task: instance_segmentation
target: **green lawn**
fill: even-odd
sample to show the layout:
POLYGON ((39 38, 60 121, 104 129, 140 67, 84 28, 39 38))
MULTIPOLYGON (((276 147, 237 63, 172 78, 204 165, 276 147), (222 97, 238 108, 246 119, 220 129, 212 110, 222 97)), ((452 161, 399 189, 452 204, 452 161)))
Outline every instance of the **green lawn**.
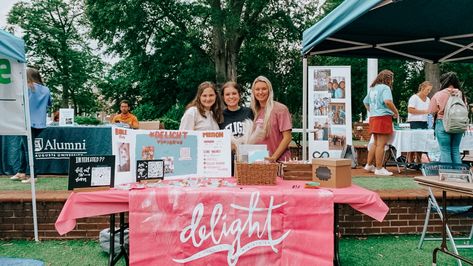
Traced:
MULTIPOLYGON (((353 183, 371 190, 389 190, 394 189, 398 190, 407 189, 420 189, 421 187, 414 182, 413 178, 405 177, 355 177, 353 179, 353 183)), ((40 177, 36 184, 36 191, 61 190, 67 190, 67 177, 49 177, 40 177)), ((30 190, 30 184, 23 184, 18 181, 12 181, 6 176, 0 176, 0 186, 1 190, 30 190)))
MULTIPOLYGON (((53 177, 46 176, 38 178, 37 182, 35 183, 35 187, 37 191, 63 190, 67 190, 68 183, 67 177, 53 177)), ((24 184, 17 180, 13 181, 8 178, 10 177, 4 176, 0 176, 0 190, 30 190, 32 184, 24 184)))
POLYGON ((359 186, 372 190, 394 190, 415 189, 421 189, 421 186, 414 182, 413 178, 407 177, 353 177, 353 183, 359 186))
MULTIPOLYGON (((426 242, 422 250, 417 249, 417 245, 419 236, 371 236, 366 238, 343 238, 340 242, 340 253, 341 265, 359 266, 372 265, 394 265, 398 266, 427 265, 431 265, 432 255, 432 251, 439 242, 426 242)), ((106 253, 102 252, 97 241, 83 240, 59 241, 44 241, 37 243, 33 241, 0 241, 0 256, 5 257, 30 258, 42 260, 48 265, 106 265, 108 258, 106 253)), ((456 265, 456 261, 440 253, 437 265, 456 265)), ((460 253, 465 256, 473 258, 473 250, 461 250, 460 253)), ((124 265, 123 260, 117 265, 124 265)))

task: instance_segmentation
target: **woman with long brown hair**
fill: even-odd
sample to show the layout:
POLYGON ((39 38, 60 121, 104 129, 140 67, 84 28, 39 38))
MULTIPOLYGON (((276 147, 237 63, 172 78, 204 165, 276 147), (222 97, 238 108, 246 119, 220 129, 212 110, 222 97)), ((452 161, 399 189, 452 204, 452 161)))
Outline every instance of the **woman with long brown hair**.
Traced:
POLYGON ((198 87, 197 93, 194 99, 187 105, 186 110, 181 120, 179 130, 219 130, 219 125, 223 120, 222 116, 221 101, 215 85, 214 83, 207 81, 200 84, 198 87))
MULTIPOLYGON (((33 68, 27 68, 27 82, 29 102, 29 106, 31 125, 31 138, 33 148, 34 146, 34 140, 46 127, 47 108, 51 106, 52 101, 50 91, 43 83, 41 76, 38 70, 33 68)), ((22 183, 30 183, 36 176, 36 171, 34 176, 27 178, 26 174, 27 162, 26 153, 27 155, 27 142, 25 137, 22 142, 23 155, 20 160, 20 166, 16 174, 9 179, 14 180, 22 180, 22 183)), ((34 157, 34 147, 33 149, 33 159, 34 157)))
POLYGON ((368 152, 367 164, 364 169, 375 173, 375 175, 381 175, 386 176, 394 174, 383 167, 384 148, 393 132, 392 119, 399 116, 398 110, 394 104, 391 90, 393 85, 393 72, 389 70, 382 70, 377 76, 370 86, 367 96, 364 98, 363 102, 369 113, 370 111, 369 126, 370 132, 374 138, 374 143, 368 152), (376 166, 371 164, 375 158, 376 166))

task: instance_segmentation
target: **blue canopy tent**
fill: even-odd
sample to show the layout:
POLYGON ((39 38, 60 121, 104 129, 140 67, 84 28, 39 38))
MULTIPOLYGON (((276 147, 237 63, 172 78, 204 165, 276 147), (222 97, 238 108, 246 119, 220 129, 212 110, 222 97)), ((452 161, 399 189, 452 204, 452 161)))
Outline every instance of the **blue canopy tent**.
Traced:
POLYGON ((9 33, 2 30, 0 30, 0 55, 4 56, 22 63, 26 63, 25 52, 24 41, 21 39, 14 36, 9 33))
POLYGON ((460 61, 465 62, 473 62, 473 1, 467 0, 346 0, 312 27, 304 31, 302 44, 303 68, 303 158, 307 158, 306 150, 307 116, 307 57, 314 55, 345 57, 385 58, 417 60, 431 63, 460 61))
MULTIPOLYGON (((31 176, 34 176, 31 134, 30 127, 31 124, 28 101, 28 94, 26 84, 26 62, 24 41, 0 29, 0 111, 4 116, 0 122, 0 135, 26 135, 28 140, 29 161, 31 176)), ((35 240, 38 241, 38 232, 36 206, 35 183, 31 181, 32 204, 34 231, 35 240)))

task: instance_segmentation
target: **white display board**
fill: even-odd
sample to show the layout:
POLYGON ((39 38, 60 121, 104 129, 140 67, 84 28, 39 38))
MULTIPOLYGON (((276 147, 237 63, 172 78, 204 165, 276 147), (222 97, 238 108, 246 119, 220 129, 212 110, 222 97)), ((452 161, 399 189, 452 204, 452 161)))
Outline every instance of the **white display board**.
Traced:
POLYGON ((70 108, 60 108, 59 111, 59 125, 62 126, 73 126, 74 124, 74 109, 70 108))
POLYGON ((116 164, 115 185, 135 182, 136 178, 136 160, 145 160, 162 159, 164 162, 164 180, 192 177, 231 177, 231 132, 226 130, 220 131, 187 131, 165 130, 136 130, 114 127, 112 135, 112 152, 116 157, 116 164))
POLYGON ((0 119, 0 135, 27 135, 26 126, 24 102, 23 93, 24 87, 26 83, 25 78, 25 69, 24 64, 10 59, 0 57, 0 114, 2 114, 2 119, 0 119))
POLYGON ((351 100, 351 70, 350 66, 310 66, 308 72, 308 110, 309 148, 309 159, 321 157, 328 157, 339 158, 345 145, 352 145, 352 123, 351 119, 352 115, 351 100))

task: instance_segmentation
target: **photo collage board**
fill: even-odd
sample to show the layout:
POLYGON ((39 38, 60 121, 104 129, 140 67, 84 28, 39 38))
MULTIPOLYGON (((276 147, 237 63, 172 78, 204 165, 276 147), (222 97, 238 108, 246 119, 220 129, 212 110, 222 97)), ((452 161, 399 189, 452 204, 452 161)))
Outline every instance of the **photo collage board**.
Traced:
POLYGON ((115 127, 112 132, 112 152, 116 157, 116 173, 115 184, 122 184, 135 182, 136 178, 137 161, 163 161, 164 180, 187 178, 192 177, 231 177, 231 132, 226 130, 220 131, 188 131, 166 130, 134 130, 115 127))
POLYGON ((309 159, 323 157, 340 158, 343 148, 347 145, 352 145, 351 94, 351 66, 310 66, 308 74, 308 126, 309 159))

